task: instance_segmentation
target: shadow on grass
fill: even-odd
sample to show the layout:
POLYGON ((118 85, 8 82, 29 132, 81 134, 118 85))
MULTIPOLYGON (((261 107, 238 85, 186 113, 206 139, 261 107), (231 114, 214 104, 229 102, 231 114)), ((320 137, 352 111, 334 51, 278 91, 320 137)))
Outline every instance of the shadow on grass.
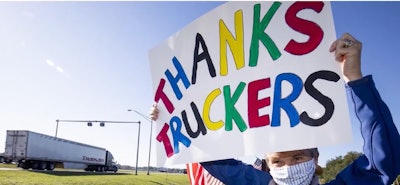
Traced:
POLYGON ((31 170, 30 172, 36 173, 40 173, 49 175, 62 176, 108 176, 108 175, 112 176, 129 175, 133 175, 130 173, 108 173, 92 172, 88 172, 70 171, 47 171, 31 170))
POLYGON ((164 184, 154 181, 148 181, 155 184, 163 185, 164 184))

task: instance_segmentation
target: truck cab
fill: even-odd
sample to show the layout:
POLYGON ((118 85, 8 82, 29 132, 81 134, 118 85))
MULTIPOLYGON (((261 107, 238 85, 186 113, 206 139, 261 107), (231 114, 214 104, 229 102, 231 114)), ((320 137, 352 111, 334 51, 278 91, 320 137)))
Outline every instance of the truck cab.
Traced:
POLYGON ((114 160, 114 158, 112 154, 110 153, 112 152, 107 151, 106 162, 106 167, 105 171, 111 171, 116 172, 118 171, 118 167, 114 160))
POLYGON ((106 151, 106 159, 104 165, 88 165, 86 169, 85 167, 85 171, 89 171, 104 172, 111 171, 115 173, 118 171, 118 167, 116 163, 114 162, 114 158, 110 151, 106 151))

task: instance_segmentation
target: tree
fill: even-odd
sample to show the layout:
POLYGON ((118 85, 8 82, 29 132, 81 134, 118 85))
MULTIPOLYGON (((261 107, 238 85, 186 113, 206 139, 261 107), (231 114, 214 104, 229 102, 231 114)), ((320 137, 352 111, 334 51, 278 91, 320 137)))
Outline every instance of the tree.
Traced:
POLYGON ((398 175, 396 179, 393 183, 393 185, 400 185, 400 175, 399 176, 398 175))
POLYGON ((349 151, 344 157, 340 156, 337 157, 333 159, 328 160, 324 169, 323 167, 323 173, 320 177, 320 179, 321 183, 325 183, 335 179, 336 175, 341 171, 347 166, 350 164, 361 155, 363 154, 358 152, 353 151, 349 151))

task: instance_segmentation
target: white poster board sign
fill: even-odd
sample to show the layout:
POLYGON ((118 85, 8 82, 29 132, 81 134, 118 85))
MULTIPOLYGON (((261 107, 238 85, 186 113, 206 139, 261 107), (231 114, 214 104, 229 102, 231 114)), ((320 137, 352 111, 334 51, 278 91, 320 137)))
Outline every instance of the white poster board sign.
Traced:
POLYGON ((301 149, 347 142, 351 139, 351 133, 346 96, 339 66, 329 49, 330 44, 336 39, 330 4, 325 2, 228 2, 196 20, 150 51, 149 56, 153 81, 154 99, 158 104, 160 112, 157 122, 155 134, 157 149, 157 164, 161 166, 239 157, 249 155, 263 156, 267 152, 301 149))

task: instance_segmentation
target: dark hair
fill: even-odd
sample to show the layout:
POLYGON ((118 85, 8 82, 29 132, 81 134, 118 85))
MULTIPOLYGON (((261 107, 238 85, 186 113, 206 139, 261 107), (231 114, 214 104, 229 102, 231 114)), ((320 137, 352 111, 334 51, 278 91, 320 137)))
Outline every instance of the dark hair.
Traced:
POLYGON ((313 158, 320 156, 319 155, 319 153, 318 148, 313 148, 309 149, 311 152, 313 158))

